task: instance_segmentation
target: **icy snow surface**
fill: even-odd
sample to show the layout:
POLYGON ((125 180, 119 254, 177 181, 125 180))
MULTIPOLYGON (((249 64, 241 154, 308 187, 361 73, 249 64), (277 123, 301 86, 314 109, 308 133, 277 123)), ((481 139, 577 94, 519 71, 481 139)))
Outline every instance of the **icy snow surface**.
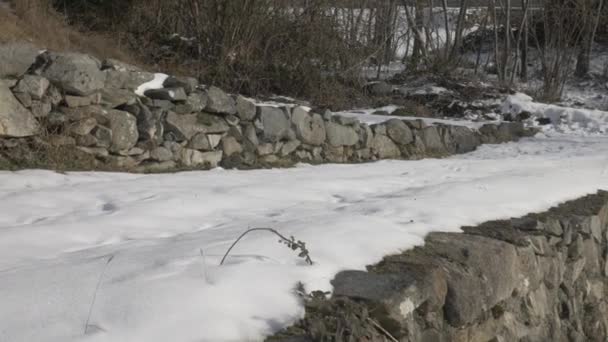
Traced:
POLYGON ((147 90, 158 89, 164 88, 163 87, 163 85, 165 81, 168 77, 168 75, 161 73, 157 73, 155 74, 154 75, 154 79, 148 82, 141 84, 135 91, 136 94, 140 96, 144 96, 144 94, 147 90))
POLYGON ((143 341, 256 341, 299 318, 303 312, 292 290, 299 280, 310 290, 332 290, 329 282, 335 273, 344 269, 361 269, 385 255, 422 244, 424 235, 432 231, 459 231, 460 226, 541 211, 563 201, 608 188, 608 137, 583 137, 553 133, 513 143, 483 146, 473 153, 440 160, 388 161, 356 165, 301 165, 294 169, 242 171, 220 170, 158 175, 95 173, 57 173, 41 171, 0 172, 0 341, 143 341), (242 241, 222 268, 217 265, 231 242, 248 227, 272 227, 306 242, 315 265, 309 266, 271 235, 256 232, 242 241), (84 335, 88 312, 92 313, 84 335))

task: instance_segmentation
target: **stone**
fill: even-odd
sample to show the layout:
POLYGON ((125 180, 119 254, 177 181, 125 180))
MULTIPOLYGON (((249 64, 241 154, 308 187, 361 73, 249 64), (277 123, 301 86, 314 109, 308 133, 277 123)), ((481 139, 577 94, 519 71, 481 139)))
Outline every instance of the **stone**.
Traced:
POLYGON ((177 164, 172 160, 167 161, 159 162, 148 162, 140 164, 135 170, 136 172, 143 173, 163 173, 171 171, 177 168, 177 164))
POLYGON ((213 168, 217 167, 221 161, 223 156, 223 151, 207 152, 202 152, 195 150, 184 148, 179 153, 179 160, 183 165, 188 167, 199 166, 203 166, 213 168))
POLYGON ((207 92, 208 101, 205 110, 212 113, 225 114, 235 114, 237 113, 235 101, 231 97, 218 87, 211 86, 207 92))
POLYGON ((105 82, 105 88, 120 89, 126 89, 134 91, 142 84, 149 82, 153 80, 155 76, 153 73, 136 71, 121 71, 112 69, 108 69, 103 71, 106 79, 105 82))
POLYGON ((213 147, 212 147, 206 134, 202 133, 198 133, 191 138, 187 146, 192 149, 204 151, 209 151, 213 150, 213 147))
POLYGON ((51 135, 47 137, 47 139, 48 143, 52 146, 58 147, 63 146, 75 146, 76 144, 76 140, 72 137, 67 136, 63 135, 51 135))
POLYGON ((186 104, 190 106, 193 113, 194 112, 200 112, 204 110, 207 105, 208 98, 206 94, 201 92, 191 92, 193 93, 189 94, 186 100, 186 104))
POLYGON ((285 143, 282 147, 280 153, 283 157, 287 156, 294 152, 301 144, 301 142, 297 140, 293 140, 285 143))
POLYGON ((353 127, 348 126, 344 126, 334 122, 326 122, 326 129, 327 139, 330 145, 335 147, 342 146, 352 146, 357 144, 359 137, 357 133, 353 127))
POLYGON ((255 146, 259 145, 259 141, 255 127, 251 124, 249 124, 245 126, 244 132, 244 136, 249 142, 255 146))
POLYGON ((402 120, 396 119, 391 119, 385 122, 387 131, 387 135, 396 143, 400 145, 406 145, 412 143, 414 140, 414 136, 411 130, 402 120))
POLYGON ((242 152, 244 150, 243 149, 240 143, 234 137, 230 136, 224 136, 221 141, 222 149, 224 153, 224 155, 228 157, 234 154, 238 154, 242 152))
POLYGON ((89 147, 93 147, 98 145, 98 142, 96 138, 91 134, 87 134, 87 135, 78 136, 74 137, 76 145, 80 146, 89 147))
POLYGON ((50 103, 43 101, 32 101, 31 105, 30 110, 35 117, 38 118, 42 118, 48 116, 48 115, 52 110, 52 106, 50 103))
POLYGON ((224 117, 224 118, 229 125, 237 127, 239 124, 240 120, 238 116, 234 115, 228 115, 224 117))
POLYGON ((175 159, 175 158, 183 148, 184 147, 180 144, 176 142, 172 141, 164 141, 162 146, 166 148, 174 154, 174 161, 175 159))
POLYGON ((186 93, 183 88, 162 88, 160 89, 151 89, 144 91, 144 95, 152 99, 157 100, 162 100, 174 102, 179 101, 186 101, 188 97, 186 93))
POLYGON ((13 94, 17 99, 24 107, 29 108, 32 106, 32 99, 30 94, 29 93, 13 92, 13 94))
POLYGON ((63 100, 63 96, 58 88, 51 84, 47 90, 46 95, 43 100, 45 100, 49 102, 54 106, 58 106, 63 100))
POLYGON ((221 117, 204 113, 184 115, 179 115, 173 112, 168 112, 165 120, 166 124, 166 131, 174 134, 178 141, 190 140, 195 135, 198 133, 224 133, 228 131, 230 127, 221 117))
MULTIPOLYGON (((108 107, 113 109, 121 106, 130 105, 135 105, 137 102, 137 95, 129 90, 123 89, 107 88, 101 89, 101 103, 103 106, 108 107)), ((135 112, 131 114, 136 114, 135 112)))
POLYGON ((372 149, 375 153, 380 159, 392 159, 399 158, 401 155, 400 149, 388 136, 380 134, 375 134, 372 140, 372 149))
POLYGON ((369 93, 373 95, 382 96, 384 96, 392 94, 393 90, 393 86, 383 81, 379 81, 381 82, 375 82, 367 84, 365 87, 369 93))
POLYGON ((97 142, 97 146, 99 147, 108 148, 112 145, 113 138, 113 134, 112 130, 106 127, 102 126, 98 126, 92 131, 93 135, 97 142))
POLYGON ((109 153, 107 149, 102 147, 87 147, 78 146, 77 149, 86 153, 94 156, 97 157, 105 158, 109 156, 109 153))
POLYGON ((167 148, 162 146, 154 149, 150 151, 150 159, 160 162, 170 161, 173 160, 173 152, 167 148))
POLYGON ((354 126, 359 124, 359 120, 357 118, 344 116, 340 115, 333 115, 332 118, 334 121, 342 125, 349 126, 354 126))
POLYGON ((273 144, 269 143, 264 143, 257 146, 257 151, 258 155, 263 156, 269 155, 273 153, 274 153, 274 149, 273 144))
POLYGON ((109 59, 104 59, 101 64, 101 68, 104 70, 110 69, 123 72, 130 71, 140 71, 142 70, 138 67, 112 58, 107 58, 109 59))
POLYGON ((28 43, 14 42, 16 43, 0 44, 0 79, 7 78, 17 78, 25 74, 34 63, 40 53, 40 50, 34 46, 28 43))
POLYGON ((89 135, 97 125, 97 120, 94 118, 90 117, 72 124, 69 129, 70 133, 81 136, 89 135))
POLYGON ((310 113, 305 109, 301 107, 295 107, 292 112, 292 122, 294 125, 297 138, 303 142, 315 146, 320 146, 325 142, 327 134, 324 119, 318 114, 314 114, 310 113))
POLYGON ((428 126, 421 131, 421 137, 423 144, 425 147, 426 152, 432 155, 442 155, 446 154, 446 150, 438 131, 437 126, 428 126))
POLYGON ((88 55, 76 53, 49 53, 48 57, 49 59, 48 65, 43 70, 41 75, 45 77, 51 82, 68 93, 75 95, 84 96, 91 94, 105 87, 106 75, 100 70, 101 64, 98 60, 88 55))
POLYGON ((66 95, 64 98, 64 102, 67 107, 71 108, 84 107, 89 106, 93 104, 99 104, 95 102, 97 98, 96 96, 78 96, 66 95))
POLYGON ((271 106, 258 106, 260 120, 263 130, 263 137, 266 142, 277 142, 281 140, 289 138, 290 122, 288 117, 283 109, 271 106))
POLYGON ((35 75, 24 75, 22 79, 17 83, 16 87, 12 89, 14 93, 17 92, 26 93, 30 95, 32 99, 37 100, 41 100, 46 93, 51 83, 45 78, 41 76, 35 75))
POLYGON ((132 115, 130 113, 114 109, 107 111, 104 116, 109 120, 109 127, 112 132, 112 142, 110 146, 110 151, 115 152, 130 149, 136 145, 139 137, 137 125, 137 119, 132 115))
POLYGON ((9 88, 4 83, 0 83, 0 137, 25 137, 34 135, 39 132, 39 125, 34 115, 23 106, 14 96, 9 88))
POLYGON ((181 88, 188 94, 192 93, 198 87, 199 83, 197 79, 193 77, 186 77, 170 76, 166 78, 163 84, 163 88, 181 88))
POLYGON ((137 126, 139 138, 145 141, 161 142, 164 134, 163 117, 163 112, 160 110, 151 110, 147 107, 143 105, 139 105, 139 112, 137 116, 137 126))
POLYGON ((241 120, 246 121, 254 121, 256 114, 256 106, 254 100, 247 98, 243 96, 239 95, 236 99, 236 106, 237 114, 241 120))
POLYGON ((481 138, 477 134, 477 133, 466 127, 462 126, 449 126, 448 131, 449 129, 454 145, 451 149, 454 153, 466 153, 474 151, 481 143, 481 138))
POLYGON ((224 135, 222 134, 208 134, 207 137, 209 141, 211 148, 214 149, 219 145, 224 135))

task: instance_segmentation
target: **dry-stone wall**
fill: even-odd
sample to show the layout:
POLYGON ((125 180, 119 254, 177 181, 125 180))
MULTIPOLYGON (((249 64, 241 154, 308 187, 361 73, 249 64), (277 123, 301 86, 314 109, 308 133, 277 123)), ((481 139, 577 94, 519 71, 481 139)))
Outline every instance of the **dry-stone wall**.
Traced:
POLYGON ((552 341, 559 342, 608 341, 608 192, 600 192, 562 205, 541 214, 532 214, 516 219, 488 222, 476 227, 464 227, 464 233, 432 233, 426 239, 425 245, 403 253, 386 257, 379 264, 368 267, 368 271, 342 271, 332 282, 335 292, 330 300, 319 294, 307 303, 307 317, 296 325, 273 337, 270 341, 388 341, 387 334, 400 341, 415 342, 505 342, 516 341, 529 342, 552 341))
POLYGON ((297 162, 321 163, 326 162, 362 162, 390 158, 414 159, 432 156, 437 157, 472 151, 482 143, 497 143, 515 140, 530 133, 519 123, 487 124, 478 131, 459 126, 439 125, 426 126, 422 121, 404 121, 396 119, 370 126, 355 119, 311 112, 308 108, 293 104, 275 105, 258 103, 246 97, 231 95, 216 87, 207 87, 190 77, 167 77, 159 89, 150 89, 142 93, 136 91, 141 84, 155 80, 155 74, 115 60, 100 61, 88 55, 75 53, 40 52, 28 45, 13 44, 0 47, 0 139, 30 137, 45 132, 45 137, 51 144, 74 147, 93 156, 102 163, 107 162, 132 171, 156 171, 171 170, 177 167, 202 168, 221 166, 249 168, 291 164, 297 162))

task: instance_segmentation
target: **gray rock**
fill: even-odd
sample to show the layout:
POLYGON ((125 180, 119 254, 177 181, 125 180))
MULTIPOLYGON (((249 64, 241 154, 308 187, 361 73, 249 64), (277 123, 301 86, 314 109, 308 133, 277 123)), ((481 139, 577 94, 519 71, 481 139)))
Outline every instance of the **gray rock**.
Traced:
POLYGON ((184 115, 179 115, 170 111, 165 119, 167 132, 172 132, 176 137, 178 141, 190 140, 195 135, 198 133, 224 133, 228 131, 230 127, 221 117, 204 113, 184 115))
POLYGON ((203 111, 206 106, 207 106, 208 98, 206 94, 201 92, 194 92, 190 94, 189 94, 187 99, 186 100, 186 104, 190 106, 192 110, 192 112, 199 112, 203 111))
POLYGON ((294 152, 301 144, 301 142, 297 140, 291 140, 293 141, 289 141, 282 146, 280 153, 283 157, 287 156, 294 152))
POLYGON ((137 116, 137 125, 139 136, 142 140, 146 141, 150 141, 161 142, 164 134, 163 117, 163 112, 159 110, 151 110, 145 106, 140 104, 139 107, 140 107, 139 112, 137 116))
POLYGON ((209 151, 213 150, 213 148, 206 134, 202 133, 198 133, 191 138, 188 144, 188 148, 204 151, 209 151))
POLYGON ((244 121, 254 121, 256 114, 256 106, 253 100, 240 95, 236 99, 236 105, 237 113, 240 119, 244 121))
POLYGON ((184 148, 179 153, 179 160, 183 165, 188 167, 199 166, 204 166, 214 168, 218 166, 222 159, 223 155, 223 151, 209 152, 202 152, 195 150, 184 148))
POLYGON ((258 107, 261 124, 263 128, 263 132, 264 140, 268 142, 276 142, 289 137, 290 123, 288 116, 283 109, 271 106, 262 106, 258 107))
POLYGON ((69 129, 70 133, 81 136, 89 135, 97 125, 97 120, 94 118, 90 117, 72 124, 69 129))
POLYGON ((34 135, 39 132, 39 125, 33 114, 25 108, 23 106, 14 96, 9 88, 4 83, 0 83, 0 137, 25 137, 34 135))
POLYGON ((421 131, 421 138, 424 146, 427 153, 434 155, 442 155, 446 154, 446 150, 438 131, 437 126, 428 126, 421 131))
POLYGON ((251 124, 249 124, 245 126, 244 132, 244 136, 249 142, 255 146, 259 145, 259 141, 255 127, 251 124))
POLYGON ((16 78, 21 76, 26 73, 29 68, 33 65, 36 59, 39 54, 40 50, 34 46, 28 43, 9 43, 0 45, 0 79, 13 77, 16 78))
POLYGON ((42 70, 42 75, 54 84, 69 93, 76 95, 85 96, 104 88, 107 75, 100 70, 100 62, 94 58, 88 55, 75 53, 49 53, 49 64, 42 70))
POLYGON ((132 71, 143 71, 138 67, 121 61, 114 59, 110 58, 102 61, 101 67, 104 71, 105 70, 109 69, 123 72, 132 71))
POLYGON ((77 96, 67 95, 64 97, 64 101, 65 105, 71 108, 84 107, 100 103, 101 97, 98 93, 86 96, 77 96))
POLYGON ((101 104, 106 107, 115 108, 126 105, 133 105, 137 103, 138 98, 136 94, 128 90, 124 89, 105 88, 101 90, 101 104))
POLYGON ((104 72, 106 78, 105 83, 105 88, 126 89, 134 91, 142 84, 146 83, 154 79, 154 73, 135 71, 121 71, 110 69, 102 71, 104 72))
POLYGON ((263 156, 269 155, 273 153, 274 153, 274 148, 273 144, 269 143, 264 143, 257 146, 257 151, 258 155, 263 156))
POLYGON ((112 145, 113 137, 113 133, 111 129, 103 126, 97 126, 93 131, 93 135, 97 141, 97 146, 99 147, 108 148, 112 145))
POLYGON ((13 92, 13 94, 17 99, 24 107, 29 108, 32 106, 32 99, 30 94, 29 93, 13 92))
POLYGON ((221 141, 222 149, 224 153, 224 155, 228 157, 234 154, 238 154, 242 152, 244 150, 243 149, 240 143, 234 137, 230 136, 224 136, 221 141))
POLYGON ((239 124, 240 120, 238 116, 234 115, 226 115, 224 118, 227 123, 231 126, 237 127, 239 124))
POLYGON ((36 75, 24 75, 22 79, 18 82, 15 88, 13 88, 13 92, 17 92, 26 93, 30 95, 32 99, 37 100, 41 100, 46 93, 51 83, 46 78, 36 75))
POLYGON ((192 77, 186 77, 170 76, 164 81, 163 86, 165 88, 182 88, 187 94, 191 93, 198 87, 199 83, 197 79, 192 77))
POLYGON ((338 115, 333 115, 332 117, 333 121, 334 121, 342 125, 349 126, 354 126, 359 124, 359 120, 357 118, 344 116, 338 115))
POLYGON ((162 146, 154 149, 150 151, 150 159, 160 162, 170 161, 173 160, 173 152, 167 148, 162 146))
POLYGON ((79 146, 89 147, 93 147, 98 145, 98 142, 96 138, 91 134, 86 134, 88 135, 76 136, 75 139, 75 143, 79 146))
POLYGON ((207 92, 208 101, 205 110, 212 113, 225 114, 235 114, 237 113, 235 101, 231 97, 218 87, 211 86, 207 92))
POLYGON ((141 173, 161 173, 168 172, 174 170, 177 166, 175 162, 171 160, 167 161, 159 162, 151 162, 143 163, 136 168, 135 171, 141 173))
POLYGON ((414 136, 411 130, 402 120, 396 119, 390 119, 385 123, 387 131, 388 136, 395 142, 400 145, 406 145, 412 143, 414 140, 414 136))
POLYGON ((152 99, 157 100, 164 100, 173 102, 180 101, 186 101, 188 97, 186 93, 183 88, 163 88, 161 89, 151 89, 144 92, 144 95, 152 99))
POLYGON ((375 82, 367 84, 365 88, 373 95, 382 96, 390 95, 393 91, 393 86, 383 81, 379 81, 381 82, 375 82))
POLYGON ((47 139, 48 143, 52 146, 58 147, 61 146, 75 146, 76 144, 76 140, 72 137, 71 137, 64 135, 49 135, 47 139))
POLYGON ((372 149, 378 156, 378 158, 383 159, 399 158, 401 154, 399 147, 391 140, 388 136, 380 134, 375 134, 372 140, 372 149))
POLYGON ((318 114, 314 114, 310 113, 301 107, 295 107, 292 112, 292 121, 295 127, 295 131, 298 139, 307 144, 315 146, 321 145, 325 142, 327 134, 326 132, 325 123, 322 117, 318 114))
POLYGON ((448 128, 451 136, 451 139, 454 145, 451 149, 454 153, 467 153, 473 151, 481 144, 481 140, 477 133, 466 127, 460 126, 451 126, 448 128))
POLYGON ((224 135, 222 134, 208 134, 207 137, 209 140, 210 145, 212 149, 214 149, 219 146, 220 142, 224 135))
POLYGON ((84 152, 88 154, 90 154, 96 157, 106 158, 109 157, 109 153, 107 149, 102 147, 86 147, 78 146, 77 149, 84 152))
POLYGON ((32 103, 30 109, 31 113, 37 118, 42 118, 48 116, 48 114, 52 111, 52 107, 51 103, 44 101, 32 101, 32 103))
POLYGON ((355 129, 349 126, 344 126, 337 123, 331 122, 326 122, 326 129, 327 139, 330 145, 335 147, 342 146, 352 146, 357 144, 359 137, 355 129))
POLYGON ((127 112, 116 110, 110 110, 104 115, 109 121, 109 127, 112 132, 112 142, 110 146, 110 151, 115 152, 130 149, 136 145, 139 137, 137 125, 137 120, 134 116, 127 112))

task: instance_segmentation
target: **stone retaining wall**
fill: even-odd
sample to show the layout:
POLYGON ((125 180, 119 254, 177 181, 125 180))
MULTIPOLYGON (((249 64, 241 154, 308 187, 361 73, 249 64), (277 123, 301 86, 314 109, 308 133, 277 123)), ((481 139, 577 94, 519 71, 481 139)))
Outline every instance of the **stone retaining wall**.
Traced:
MULTIPOLYGON (((515 140, 530 133, 519 123, 487 124, 478 131, 459 126, 439 125, 427 126, 421 121, 404 121, 396 119, 370 126, 355 119, 311 112, 308 108, 294 104, 263 104, 242 96, 228 94, 216 87, 203 86, 192 77, 162 77, 115 60, 100 61, 85 54, 46 52, 42 53, 27 44, 0 45, 0 140, 38 136, 43 133, 44 142, 54 146, 72 146, 94 157, 97 162, 133 171, 166 171, 181 167, 188 168, 234 167, 249 168, 288 165, 298 162, 323 163, 365 162, 381 159, 414 159, 426 157, 439 157, 472 151, 482 143, 497 143, 515 140), (161 89, 141 89, 141 84, 156 80, 161 89)), ((16 144, 5 143, 0 145, 6 147, 16 144)))
POLYGON ((402 254, 385 257, 383 261, 365 271, 343 271, 333 279, 334 293, 330 300, 319 294, 308 301, 306 319, 269 340, 276 341, 389 341, 379 326, 400 341, 486 342, 491 341, 608 341, 608 303, 606 295, 608 287, 608 192, 600 192, 559 206, 541 214, 532 214, 516 219, 488 222, 476 227, 464 227, 464 233, 432 233, 426 239, 425 245, 402 254))

